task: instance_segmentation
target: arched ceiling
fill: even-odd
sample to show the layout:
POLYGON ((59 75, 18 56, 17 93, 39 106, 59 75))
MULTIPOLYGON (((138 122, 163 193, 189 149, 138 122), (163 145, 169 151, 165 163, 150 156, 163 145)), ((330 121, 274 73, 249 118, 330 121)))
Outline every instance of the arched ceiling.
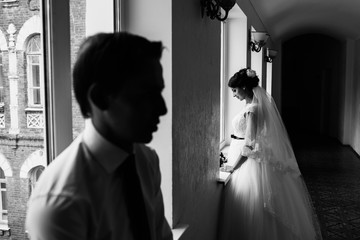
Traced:
POLYGON ((320 33, 332 36, 340 40, 345 39, 356 39, 360 37, 360 0, 249 0, 261 20, 264 27, 271 37, 273 41, 282 40, 286 40, 294 36, 307 33, 320 33))

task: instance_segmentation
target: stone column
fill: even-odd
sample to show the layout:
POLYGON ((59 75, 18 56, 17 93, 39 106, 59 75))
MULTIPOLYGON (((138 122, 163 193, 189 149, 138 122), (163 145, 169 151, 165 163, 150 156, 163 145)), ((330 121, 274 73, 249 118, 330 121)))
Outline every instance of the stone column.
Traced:
POLYGON ((8 27, 7 32, 9 35, 8 54, 9 52, 9 72, 8 76, 9 80, 10 98, 10 126, 9 133, 12 134, 19 134, 20 130, 19 128, 18 99, 18 81, 19 77, 17 71, 17 59, 15 45, 15 37, 16 29, 14 24, 10 24, 8 27))

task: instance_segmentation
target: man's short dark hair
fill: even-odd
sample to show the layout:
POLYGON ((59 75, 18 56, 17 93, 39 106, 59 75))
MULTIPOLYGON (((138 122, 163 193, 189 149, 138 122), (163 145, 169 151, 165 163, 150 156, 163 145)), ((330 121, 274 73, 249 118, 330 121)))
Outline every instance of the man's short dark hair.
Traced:
POLYGON ((100 33, 89 37, 81 44, 73 71, 73 83, 75 96, 80 106, 80 109, 84 117, 89 117, 90 107, 87 97, 88 91, 92 84, 96 84, 107 94, 113 94, 119 91, 126 81, 141 73, 144 66, 150 60, 154 59, 159 60, 161 57, 163 47, 161 42, 152 42, 140 36, 124 32, 116 33, 100 33))

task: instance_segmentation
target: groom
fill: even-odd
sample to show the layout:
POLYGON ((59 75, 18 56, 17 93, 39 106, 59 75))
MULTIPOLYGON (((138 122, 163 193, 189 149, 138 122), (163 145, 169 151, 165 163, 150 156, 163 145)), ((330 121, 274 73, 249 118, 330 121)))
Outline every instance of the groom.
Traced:
POLYGON ((127 239, 132 240, 172 240, 172 232, 165 218, 162 194, 160 187, 161 180, 158 157, 155 151, 144 145, 152 140, 152 134, 156 131, 160 116, 166 114, 167 110, 161 93, 164 87, 160 60, 163 48, 161 42, 152 42, 142 37, 126 33, 103 33, 87 38, 81 46, 73 72, 74 92, 82 113, 87 120, 84 132, 48 166, 41 176, 29 201, 26 223, 27 229, 31 239, 76 240, 104 239, 109 240, 127 239))

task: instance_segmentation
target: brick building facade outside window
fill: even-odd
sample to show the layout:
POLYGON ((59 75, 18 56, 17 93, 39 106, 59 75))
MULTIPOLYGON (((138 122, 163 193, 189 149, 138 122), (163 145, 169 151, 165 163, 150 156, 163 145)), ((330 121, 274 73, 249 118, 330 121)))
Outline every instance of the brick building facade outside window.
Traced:
MULTIPOLYGON (((45 152, 46 146, 44 134, 45 121, 44 96, 44 76, 43 72, 41 22, 38 0, 26 1, 13 0, 9 1, 0 0, 0 191, 0 239, 15 239, 19 240, 28 239, 25 229, 25 222, 27 201, 38 179, 48 162, 45 152)), ((77 49, 85 37, 85 18, 86 0, 70 0, 71 46, 71 54, 72 64, 75 59, 77 49)), ((83 129, 84 122, 74 98, 73 99, 73 126, 74 138, 83 129)))

